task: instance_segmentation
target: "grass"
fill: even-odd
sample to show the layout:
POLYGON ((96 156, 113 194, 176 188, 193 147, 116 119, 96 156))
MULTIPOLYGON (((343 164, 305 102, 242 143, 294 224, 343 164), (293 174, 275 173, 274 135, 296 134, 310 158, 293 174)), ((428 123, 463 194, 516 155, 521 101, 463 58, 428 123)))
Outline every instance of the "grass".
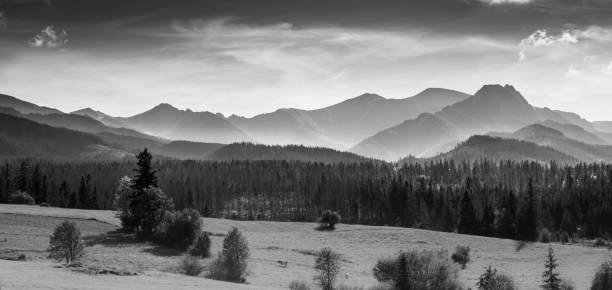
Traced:
MULTIPOLYGON (((102 283, 112 289, 123 281, 127 286, 145 283, 143 277, 155 278, 145 281, 154 289, 159 285, 176 279, 179 286, 167 285, 168 289, 182 288, 189 289, 190 285, 206 285, 210 289, 240 289, 269 288, 287 289, 290 283, 297 280, 306 281, 313 290, 313 253, 325 247, 330 247, 342 254, 342 269, 338 284, 368 288, 377 284, 371 272, 375 262, 382 257, 396 256, 400 250, 417 249, 446 249, 452 253, 458 245, 470 246, 471 261, 468 268, 459 273, 460 280, 466 288, 476 289, 476 282, 484 270, 489 265, 512 277, 520 289, 537 289, 540 284, 544 258, 549 244, 528 244, 517 253, 515 241, 412 229, 339 224, 334 232, 315 231, 312 223, 302 223, 226 220, 205 218, 203 223, 206 232, 223 233, 236 226, 247 238, 251 252, 249 267, 248 285, 232 284, 162 272, 170 265, 175 265, 182 258, 181 254, 153 244, 136 241, 131 237, 116 231, 118 222, 110 211, 91 211, 44 208, 30 206, 0 205, 0 224, 4 224, 6 219, 12 222, 0 229, 0 240, 7 238, 7 243, 0 243, 0 250, 11 249, 20 251, 34 257, 33 261, 19 262, 0 261, 0 278, 9 290, 20 282, 18 289, 37 288, 24 283, 38 283, 38 279, 30 279, 26 274, 46 276, 52 278, 57 275, 67 281, 72 281, 70 270, 53 268, 54 264, 39 258, 36 253, 46 248, 52 227, 43 220, 60 223, 65 217, 76 218, 83 223, 82 231, 88 243, 84 265, 101 269, 113 268, 141 274, 137 276, 99 275, 95 276, 85 275, 74 276, 80 282, 102 283), (18 263, 22 273, 5 263, 18 263), (46 269, 40 274, 33 274, 33 269, 46 269), (277 261, 287 261, 287 267, 281 267, 277 261), (10 275, 22 275, 20 280, 10 275)), ((577 289, 588 289, 598 266, 611 257, 608 249, 571 245, 552 244, 560 265, 559 270, 562 277, 574 281, 577 289)), ((212 235, 211 258, 200 260, 206 269, 221 249, 223 235, 212 235)), ((85 289, 107 289, 101 287, 85 289)))

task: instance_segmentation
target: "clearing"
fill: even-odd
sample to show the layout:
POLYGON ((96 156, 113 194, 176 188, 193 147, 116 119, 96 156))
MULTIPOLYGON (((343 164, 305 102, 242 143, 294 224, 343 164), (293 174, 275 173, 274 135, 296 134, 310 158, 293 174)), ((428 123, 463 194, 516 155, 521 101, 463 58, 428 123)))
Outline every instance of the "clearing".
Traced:
MULTIPOLYGON (((22 253, 27 255, 28 261, 14 261, 0 260, 0 284, 3 289, 128 289, 286 289, 290 281, 301 280, 313 284, 313 274, 314 252, 324 247, 330 247, 342 254, 342 274, 337 284, 368 287, 377 284, 371 273, 377 259, 397 254, 400 250, 417 249, 447 249, 451 254, 457 245, 465 245, 471 248, 471 263, 458 273, 464 286, 474 288, 477 279, 486 266, 490 265, 514 278, 520 289, 537 289, 541 282, 544 258, 549 244, 533 243, 519 252, 515 251, 515 241, 508 240, 404 228, 339 224, 336 231, 330 232, 315 231, 315 224, 304 223, 252 221, 240 221, 204 218, 204 229, 211 233, 213 257, 220 250, 224 233, 236 226, 247 238, 251 252, 249 263, 249 274, 246 285, 220 282, 199 277, 190 277, 174 273, 181 256, 180 252, 150 243, 136 241, 129 236, 116 232, 119 222, 112 211, 98 211, 11 205, 0 205, 0 242, 0 254, 6 258, 22 253), (88 246, 82 264, 91 273, 103 271, 118 274, 88 274, 64 268, 61 264, 47 259, 45 250, 53 227, 65 219, 74 220, 80 226, 88 246), (281 267, 277 261, 287 261, 287 267, 281 267)), ((558 259, 561 276, 573 281, 578 289, 588 289, 597 267, 611 256, 608 249, 573 245, 552 244, 558 259)), ((204 265, 210 263, 213 258, 203 260, 204 265)))

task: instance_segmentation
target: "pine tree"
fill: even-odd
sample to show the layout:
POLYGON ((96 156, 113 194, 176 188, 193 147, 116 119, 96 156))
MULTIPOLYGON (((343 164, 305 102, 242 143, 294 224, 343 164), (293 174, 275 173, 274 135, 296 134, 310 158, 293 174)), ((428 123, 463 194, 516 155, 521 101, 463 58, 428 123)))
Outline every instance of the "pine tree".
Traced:
POLYGON ((541 285, 542 289, 549 290, 560 290, 561 280, 559 277, 559 273, 556 272, 556 269, 558 266, 552 247, 549 247, 548 252, 545 263, 545 270, 543 274, 543 280, 544 284, 541 285))
POLYGON ((459 224, 458 229, 459 233, 466 234, 475 234, 477 230, 477 225, 475 212, 472 201, 469 194, 467 190, 465 190, 461 200, 461 208, 459 224))
POLYGON ((27 174, 28 170, 26 161, 22 161, 19 168, 18 174, 16 177, 15 184, 17 188, 17 190, 24 192, 26 192, 28 188, 27 187, 27 174))
POLYGON ((525 198, 524 198, 522 206, 519 212, 517 230, 517 239, 524 241, 535 241, 538 236, 538 220, 536 211, 535 196, 532 179, 530 178, 529 180, 527 193, 525 198))
POLYGON ((44 201, 41 195, 42 185, 41 174, 40 165, 37 163, 34 167, 31 178, 29 193, 33 196, 36 201, 40 203, 44 201))
POLYGON ((144 191, 148 187, 157 187, 157 178, 155 170, 152 169, 152 156, 145 147, 144 151, 140 152, 137 156, 137 162, 138 168, 134 170, 137 172, 136 176, 132 180, 132 188, 138 193, 144 191))
POLYGON ((64 180, 61 184, 58 192, 59 202, 58 206, 63 207, 69 207, 70 203, 70 199, 71 197, 69 188, 67 182, 64 180))

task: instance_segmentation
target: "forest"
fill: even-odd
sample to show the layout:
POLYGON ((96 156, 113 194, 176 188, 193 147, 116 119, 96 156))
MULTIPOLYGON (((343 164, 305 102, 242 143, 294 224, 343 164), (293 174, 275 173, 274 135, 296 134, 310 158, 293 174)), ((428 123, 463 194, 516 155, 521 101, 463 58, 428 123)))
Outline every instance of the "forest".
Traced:
MULTIPOLYGON (((401 165, 370 161, 358 163, 325 163, 294 161, 200 161, 158 160, 153 163, 162 191, 172 198, 177 209, 194 208, 204 216, 251 220, 300 221, 314 221, 325 210, 335 210, 341 215, 343 223, 398 226, 526 240, 535 240, 545 235, 548 239, 561 240, 571 237, 590 238, 600 237, 609 238, 612 233, 612 164, 592 164, 560 165, 554 162, 547 163, 506 161, 496 162, 485 160, 457 163, 451 160, 401 165)), ((0 168, 0 202, 9 202, 14 192, 27 192, 40 204, 62 207, 96 209, 113 209, 121 177, 134 175, 135 161, 102 161, 68 162, 28 159, 19 160, 13 159, 4 161, 0 168)))

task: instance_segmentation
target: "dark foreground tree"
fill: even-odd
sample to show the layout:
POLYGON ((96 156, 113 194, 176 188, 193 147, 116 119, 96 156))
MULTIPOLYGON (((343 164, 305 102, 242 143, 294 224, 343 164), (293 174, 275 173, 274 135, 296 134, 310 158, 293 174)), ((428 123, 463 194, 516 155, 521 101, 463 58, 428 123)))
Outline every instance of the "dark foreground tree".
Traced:
POLYGON ((543 274, 543 281, 542 288, 546 290, 561 290, 561 279, 559 278, 559 274, 556 270, 558 266, 552 247, 549 247, 545 262, 545 270, 543 274))
POLYGON ((612 289, 612 262, 609 261, 602 264, 598 269, 596 273, 592 283, 591 290, 605 290, 612 289))
POLYGON ((316 270, 317 274, 315 278, 321 286, 323 290, 333 290, 333 286, 338 275, 340 271, 340 255, 332 250, 331 248, 324 248, 318 252, 315 261, 314 269, 316 270))
POLYGON ((65 260, 68 265, 83 255, 84 245, 81 237, 81 233, 75 223, 68 221, 64 221, 55 228, 54 232, 50 238, 49 251, 52 258, 59 260, 65 260))
POLYGON ((212 263, 210 271, 211 271, 209 276, 214 279, 223 280, 233 282, 245 282, 246 271, 248 264, 249 250, 247 241, 237 228, 233 228, 226 236, 223 243, 223 248, 217 259, 212 263))

